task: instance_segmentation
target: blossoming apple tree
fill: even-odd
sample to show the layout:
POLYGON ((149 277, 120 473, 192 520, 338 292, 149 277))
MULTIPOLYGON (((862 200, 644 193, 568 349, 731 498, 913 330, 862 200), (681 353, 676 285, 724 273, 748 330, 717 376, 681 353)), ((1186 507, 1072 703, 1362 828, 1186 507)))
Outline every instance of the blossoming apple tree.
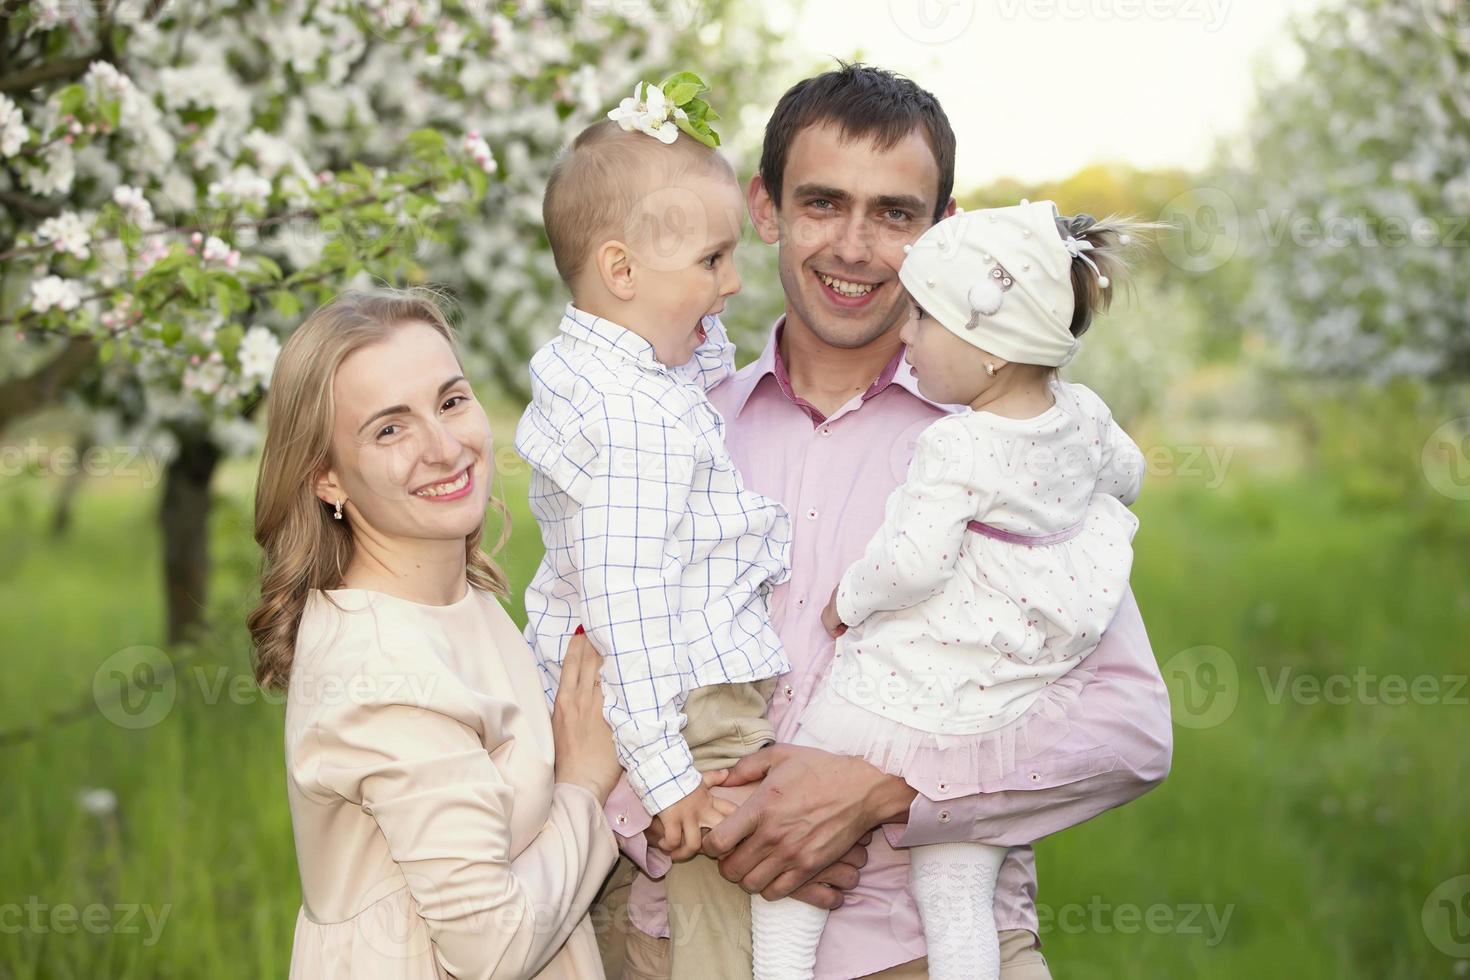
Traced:
POLYGON ((223 456, 251 448, 256 414, 284 335, 308 310, 350 282, 440 281, 459 294, 472 366, 512 391, 520 388, 526 357, 562 302, 539 224, 540 189, 554 151, 642 78, 676 63, 696 63, 732 106, 758 97, 774 47, 766 30, 736 4, 586 0, 0 0, 0 431, 20 416, 62 399, 84 407, 109 438, 160 441, 170 453, 161 509, 170 640, 201 621, 207 582, 206 524, 211 477, 223 456))

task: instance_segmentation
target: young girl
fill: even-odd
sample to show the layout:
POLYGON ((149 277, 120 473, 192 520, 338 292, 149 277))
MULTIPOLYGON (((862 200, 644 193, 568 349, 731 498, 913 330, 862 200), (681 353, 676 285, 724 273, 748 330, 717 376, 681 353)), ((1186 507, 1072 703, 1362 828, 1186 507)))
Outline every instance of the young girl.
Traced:
MULTIPOLYGON (((1018 206, 956 215, 939 223, 910 247, 899 277, 919 308, 902 335, 921 392, 935 402, 969 406, 932 424, 919 438, 907 479, 889 498, 883 526, 836 588, 823 622, 838 640, 831 672, 804 715, 797 741, 864 758, 941 798, 949 785, 982 785, 1013 770, 1016 761, 1046 748, 1065 732, 1065 709, 1086 680, 1085 659, 1110 623, 1128 585, 1136 518, 1127 508, 1140 490, 1143 456, 1095 393, 1056 379, 1056 369, 1071 360, 1096 309, 1107 309, 1127 238, 1119 222, 1060 218, 1051 201, 1018 206)), ((965 841, 912 848, 910 884, 924 922, 930 976, 939 980, 997 978, 1000 956, 991 902, 1006 848, 965 841)), ((756 917, 756 977, 810 977, 824 912, 785 902, 779 915, 756 917)))

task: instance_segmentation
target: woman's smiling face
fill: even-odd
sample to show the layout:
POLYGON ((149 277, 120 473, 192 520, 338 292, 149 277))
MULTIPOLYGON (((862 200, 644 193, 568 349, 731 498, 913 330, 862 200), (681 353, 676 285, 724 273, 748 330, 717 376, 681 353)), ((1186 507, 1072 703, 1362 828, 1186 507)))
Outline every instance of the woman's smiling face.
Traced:
POLYGON ((459 541, 483 524, 493 472, 492 438, 488 420, 445 337, 426 323, 404 323, 383 340, 355 351, 343 360, 333 379, 334 421, 329 478, 340 490, 318 487, 318 496, 333 505, 339 495, 355 531, 371 530, 384 537, 459 541))

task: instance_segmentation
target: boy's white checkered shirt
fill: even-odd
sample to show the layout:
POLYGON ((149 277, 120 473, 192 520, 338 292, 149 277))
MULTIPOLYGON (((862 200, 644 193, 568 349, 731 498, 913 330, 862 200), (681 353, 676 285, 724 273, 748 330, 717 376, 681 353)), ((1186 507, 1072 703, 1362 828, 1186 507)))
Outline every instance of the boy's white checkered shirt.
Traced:
POLYGON ((527 637, 541 666, 548 699, 553 698, 567 644, 580 623, 603 654, 605 710, 630 785, 650 814, 661 812, 696 789, 701 779, 682 735, 688 693, 697 687, 775 677, 790 669, 768 615, 767 593, 787 577, 792 528, 781 505, 745 488, 723 443, 724 422, 704 392, 733 373, 733 348, 717 318, 706 318, 707 338, 689 364, 673 370, 656 360, 652 344, 627 329, 568 305, 557 336, 531 360, 532 400, 516 429, 516 449, 531 466, 530 502, 547 551, 526 593, 527 637))

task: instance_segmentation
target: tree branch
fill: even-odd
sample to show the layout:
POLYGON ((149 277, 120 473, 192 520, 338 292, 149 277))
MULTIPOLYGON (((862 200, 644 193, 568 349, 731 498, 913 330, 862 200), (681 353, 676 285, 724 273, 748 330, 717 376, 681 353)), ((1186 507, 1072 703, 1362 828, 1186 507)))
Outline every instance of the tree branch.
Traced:
POLYGON ((12 421, 43 407, 52 401, 60 391, 70 385, 95 358, 98 349, 90 338, 75 337, 70 339, 56 357, 30 375, 10 380, 0 385, 0 432, 4 431, 12 421))
POLYGON ((103 51, 88 55, 48 62, 0 78, 0 92, 21 91, 32 89, 48 82, 70 79, 81 76, 93 62, 103 57, 103 51))
POLYGON ((61 210, 60 206, 11 190, 0 190, 0 204, 31 216, 44 218, 56 216, 61 210))

